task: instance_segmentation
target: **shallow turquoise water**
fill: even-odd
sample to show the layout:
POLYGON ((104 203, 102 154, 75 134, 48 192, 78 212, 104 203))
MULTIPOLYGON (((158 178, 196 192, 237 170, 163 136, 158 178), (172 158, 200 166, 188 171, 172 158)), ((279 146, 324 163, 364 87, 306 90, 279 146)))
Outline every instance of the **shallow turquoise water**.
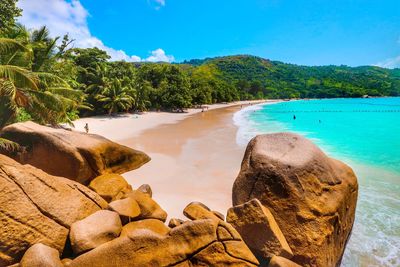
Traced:
POLYGON ((342 266, 400 266, 400 98, 376 98, 374 99, 348 99, 306 100, 285 102, 271 105, 255 106, 243 110, 235 115, 234 119, 239 128, 237 139, 238 143, 244 145, 257 134, 286 131, 291 131, 299 133, 311 139, 323 149, 329 155, 340 159, 353 167, 359 179, 360 190, 354 229, 343 260, 342 266))

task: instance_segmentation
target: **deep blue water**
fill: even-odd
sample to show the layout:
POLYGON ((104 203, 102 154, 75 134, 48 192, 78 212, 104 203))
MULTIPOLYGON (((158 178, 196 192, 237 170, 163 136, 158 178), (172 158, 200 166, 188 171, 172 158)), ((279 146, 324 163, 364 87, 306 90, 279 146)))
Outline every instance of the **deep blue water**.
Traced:
POLYGON ((287 131, 297 132, 311 139, 329 155, 345 162, 354 169, 358 177, 360 189, 355 223, 351 239, 348 244, 342 266, 400 266, 400 98, 375 98, 371 99, 338 99, 290 101, 270 105, 252 106, 235 114, 234 119, 239 128, 237 139, 239 144, 244 145, 257 134, 287 131))

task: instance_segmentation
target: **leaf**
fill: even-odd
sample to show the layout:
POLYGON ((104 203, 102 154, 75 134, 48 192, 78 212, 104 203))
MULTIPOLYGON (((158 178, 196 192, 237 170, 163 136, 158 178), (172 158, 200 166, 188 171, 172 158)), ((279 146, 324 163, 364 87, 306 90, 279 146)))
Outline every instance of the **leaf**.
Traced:
POLYGON ((15 87, 24 88, 29 88, 34 90, 38 90, 38 77, 33 73, 26 69, 17 66, 9 65, 0 65, 0 79, 4 79, 9 80, 14 83, 15 87))

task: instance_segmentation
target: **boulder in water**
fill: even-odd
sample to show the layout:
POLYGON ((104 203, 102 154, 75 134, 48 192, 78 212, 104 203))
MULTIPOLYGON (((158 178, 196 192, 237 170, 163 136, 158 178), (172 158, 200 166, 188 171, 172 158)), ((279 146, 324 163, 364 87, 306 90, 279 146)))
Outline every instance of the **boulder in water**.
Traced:
POLYGON ((240 205, 256 198, 269 209, 276 220, 294 254, 291 260, 303 266, 340 266, 341 259, 354 222, 358 190, 357 178, 351 168, 342 162, 328 157, 313 143, 300 135, 289 133, 278 133, 276 134, 261 135, 252 139, 248 145, 242 163, 240 172, 233 186, 233 205, 240 205))

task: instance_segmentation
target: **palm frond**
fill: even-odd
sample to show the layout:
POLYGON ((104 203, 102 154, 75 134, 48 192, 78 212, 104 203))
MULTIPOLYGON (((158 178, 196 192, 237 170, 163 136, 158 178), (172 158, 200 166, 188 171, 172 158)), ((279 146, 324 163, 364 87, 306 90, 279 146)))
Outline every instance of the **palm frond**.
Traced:
POLYGON ((75 90, 67 87, 50 87, 46 90, 52 93, 75 100, 80 101, 78 100, 83 100, 84 96, 85 96, 83 92, 79 90, 75 90))
POLYGON ((31 37, 31 42, 48 42, 50 39, 50 33, 47 27, 45 26, 43 26, 37 30, 33 31, 31 37))
POLYGON ((58 76, 54 74, 50 73, 42 72, 35 72, 35 75, 39 78, 41 85, 42 85, 47 88, 48 87, 57 87, 57 86, 69 88, 69 84, 64 80, 58 76))
POLYGON ((4 138, 0 138, 0 153, 1 151, 10 152, 15 152, 20 150, 21 148, 22 147, 18 144, 14 142, 4 138))
POLYGON ((10 98, 11 99, 15 99, 16 93, 16 88, 14 84, 8 80, 0 80, 0 96, 6 96, 10 98))
POLYGON ((34 100, 34 102, 39 102, 41 103, 49 109, 49 111, 62 112, 65 110, 65 102, 58 97, 58 96, 51 93, 50 92, 42 91, 29 90, 29 93, 33 96, 34 100))
POLYGON ((5 38, 0 38, 0 54, 13 54, 16 52, 28 52, 29 50, 28 48, 23 45, 19 42, 13 39, 5 38))
POLYGON ((12 81, 15 85, 16 87, 23 88, 28 88, 36 90, 38 90, 38 77, 33 73, 26 69, 17 66, 9 65, 0 65, 0 79, 4 79, 12 81))

